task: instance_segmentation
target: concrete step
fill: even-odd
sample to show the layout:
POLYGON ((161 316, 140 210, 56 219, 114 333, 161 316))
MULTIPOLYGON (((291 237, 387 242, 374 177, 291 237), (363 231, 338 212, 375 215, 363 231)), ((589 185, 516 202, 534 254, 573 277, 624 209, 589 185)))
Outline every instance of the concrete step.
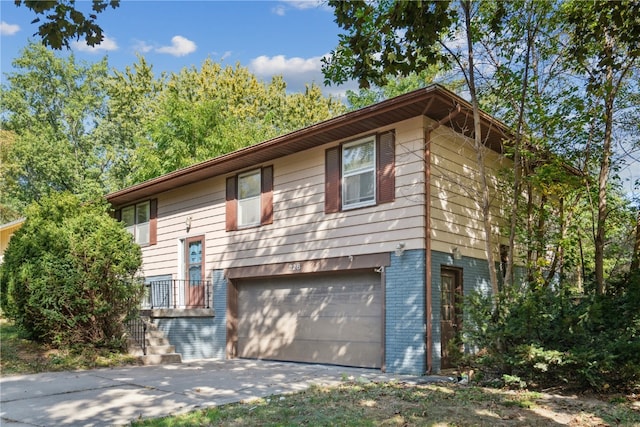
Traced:
POLYGON ((172 353, 168 354, 148 354, 145 356, 139 356, 139 359, 143 365, 150 365, 173 364, 177 364, 182 363, 181 356, 179 353, 172 353))

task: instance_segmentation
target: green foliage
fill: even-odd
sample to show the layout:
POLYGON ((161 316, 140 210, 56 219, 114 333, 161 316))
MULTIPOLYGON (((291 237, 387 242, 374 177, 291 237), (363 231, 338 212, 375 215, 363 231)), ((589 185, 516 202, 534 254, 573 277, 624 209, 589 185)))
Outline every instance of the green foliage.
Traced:
POLYGON ((2 308, 4 313, 37 340, 62 345, 82 343, 104 346, 121 346, 124 318, 137 308, 143 287, 134 280, 141 263, 141 250, 126 230, 108 214, 104 203, 81 203, 78 198, 67 193, 53 195, 29 206, 25 223, 13 236, 5 253, 4 263, 0 267, 0 278, 2 286, 2 308))
POLYGON ((438 42, 448 31, 457 17, 450 7, 450 1, 428 2, 407 1, 381 2, 347 2, 330 0, 329 4, 334 10, 337 24, 348 33, 339 35, 339 45, 327 58, 323 58, 323 72, 325 76, 325 84, 335 83, 340 84, 352 79, 358 81, 361 88, 369 88, 371 84, 378 86, 385 86, 389 75, 408 75, 414 72, 420 73, 428 67, 445 60, 438 42))
POLYGON ((109 167, 105 155, 105 146, 93 137, 94 126, 104 115, 105 100, 104 83, 107 76, 107 64, 105 60, 91 65, 76 62, 72 54, 67 58, 56 57, 51 51, 38 44, 31 44, 22 51, 22 55, 13 62, 15 72, 9 73, 0 93, 2 129, 11 134, 10 143, 2 148, 3 162, 0 166, 1 183, 0 202, 4 205, 14 205, 21 209, 51 192, 69 191, 88 200, 102 194, 102 172, 109 167))
POLYGON ((464 341, 473 348, 482 349, 474 359, 475 363, 488 374, 488 378, 507 375, 530 384, 545 385, 567 384, 599 390, 614 389, 627 391, 640 389, 640 272, 635 272, 609 285, 609 292, 603 295, 573 295, 563 289, 555 290, 549 287, 534 287, 528 290, 506 291, 499 295, 494 310, 490 298, 477 294, 470 295, 467 301, 469 320, 464 328, 464 341))
POLYGON ((56 49, 70 48, 70 40, 84 38, 87 45, 92 46, 100 44, 104 38, 102 28, 96 24, 97 14, 102 12, 109 6, 115 9, 119 6, 120 0, 92 0, 91 11, 85 15, 76 5, 74 0, 45 1, 41 0, 14 0, 17 6, 23 5, 35 12, 37 17, 33 22, 40 22, 39 14, 46 18, 45 22, 39 25, 38 34, 42 39, 43 45, 56 49))

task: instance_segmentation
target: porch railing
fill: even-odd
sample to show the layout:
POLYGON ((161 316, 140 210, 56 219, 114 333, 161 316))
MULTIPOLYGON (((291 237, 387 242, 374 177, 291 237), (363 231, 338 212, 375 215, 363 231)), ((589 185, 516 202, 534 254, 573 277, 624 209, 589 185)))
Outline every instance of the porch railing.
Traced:
POLYGON ((211 308, 212 304, 212 285, 210 281, 206 280, 172 280, 165 280, 153 281, 145 284, 145 293, 142 304, 142 309, 166 309, 189 308, 211 308))

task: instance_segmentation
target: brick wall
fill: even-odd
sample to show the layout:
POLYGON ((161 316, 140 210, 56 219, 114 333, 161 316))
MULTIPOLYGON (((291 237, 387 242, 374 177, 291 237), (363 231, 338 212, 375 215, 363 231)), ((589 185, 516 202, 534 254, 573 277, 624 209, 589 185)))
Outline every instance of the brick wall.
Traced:
POLYGON ((385 360, 387 372, 393 373, 424 374, 426 370, 425 325, 425 289, 424 285, 425 271, 424 250, 411 250, 398 257, 394 254, 391 255, 391 264, 386 270, 385 307, 386 305, 385 320, 386 327, 385 360))

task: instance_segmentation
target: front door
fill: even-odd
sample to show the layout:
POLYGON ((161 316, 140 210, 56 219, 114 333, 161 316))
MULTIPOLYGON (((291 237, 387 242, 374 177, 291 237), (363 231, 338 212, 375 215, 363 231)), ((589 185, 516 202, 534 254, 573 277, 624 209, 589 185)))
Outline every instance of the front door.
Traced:
POLYGON ((448 268, 442 268, 441 275, 441 369, 454 367, 454 363, 452 351, 457 344, 456 336, 462 325, 462 299, 463 295, 462 278, 462 272, 460 269, 448 268))
POLYGON ((187 308, 204 307, 204 267, 203 263, 204 259, 204 237, 187 238, 185 248, 186 252, 185 257, 185 269, 187 277, 185 285, 185 304, 187 308))

